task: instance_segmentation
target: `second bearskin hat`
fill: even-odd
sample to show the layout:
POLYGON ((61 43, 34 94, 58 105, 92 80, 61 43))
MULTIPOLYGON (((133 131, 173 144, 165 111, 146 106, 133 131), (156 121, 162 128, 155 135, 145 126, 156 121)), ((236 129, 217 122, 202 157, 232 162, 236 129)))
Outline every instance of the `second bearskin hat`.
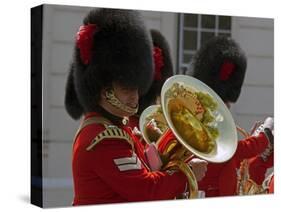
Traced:
POLYGON ((155 29, 151 29, 150 32, 152 39, 153 45, 153 49, 154 73, 154 78, 151 86, 146 94, 140 98, 139 105, 139 109, 138 114, 139 114, 147 107, 155 103, 156 98, 160 95, 162 87, 167 78, 171 77, 173 74, 173 65, 171 57, 170 52, 169 44, 165 38, 161 33, 161 32, 155 29))
POLYGON ((101 89, 106 86, 110 86, 113 81, 119 82, 125 86, 131 87, 139 89, 140 94, 145 93, 148 89, 152 81, 154 74, 152 55, 152 42, 141 16, 137 11, 114 9, 94 9, 86 16, 77 34, 73 58, 66 86, 65 106, 67 111, 72 118, 77 119, 84 113, 94 111, 99 101, 101 89))
POLYGON ((214 90, 222 99, 224 101, 236 102, 240 94, 244 79, 247 65, 247 59, 244 52, 236 42, 232 38, 228 38, 224 36, 219 36, 211 39, 201 47, 198 51, 194 56, 191 63, 191 72, 193 72, 193 76, 206 84, 214 90))

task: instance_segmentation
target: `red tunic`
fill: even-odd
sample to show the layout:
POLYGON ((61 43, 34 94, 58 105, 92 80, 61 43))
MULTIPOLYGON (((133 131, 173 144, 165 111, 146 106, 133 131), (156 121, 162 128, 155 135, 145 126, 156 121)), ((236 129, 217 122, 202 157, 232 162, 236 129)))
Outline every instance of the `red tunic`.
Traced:
POLYGON ((208 197, 223 196, 236 195, 237 177, 236 170, 240 163, 243 159, 247 159, 255 156, 263 152, 268 145, 268 141, 264 133, 260 133, 258 137, 250 137, 244 140, 239 141, 237 149, 233 157, 228 161, 224 163, 217 164, 211 163, 208 164, 207 171, 205 177, 198 183, 199 189, 205 191, 205 196, 208 197))
MULTIPOLYGON (((81 130, 77 136, 73 148, 73 154, 72 165, 74 185, 74 198, 73 205, 125 202, 135 201, 158 200, 171 199, 184 192, 187 180, 184 174, 180 172, 169 173, 167 172, 151 172, 147 167, 143 147, 138 140, 131 132, 130 128, 119 126, 118 127, 128 133, 132 139, 135 151, 134 153, 130 144, 126 139, 118 138, 109 138, 103 139, 94 147, 88 151, 86 149, 99 134, 106 129, 102 124, 90 124, 81 130)), ((85 119, 95 116, 100 116, 96 113, 89 113, 85 119)))
POLYGON ((131 127, 133 130, 135 126, 136 127, 139 129, 139 116, 138 115, 134 115, 134 116, 129 117, 129 125, 128 123, 129 127, 131 127))
POLYGON ((254 181, 259 185, 261 185, 265 179, 265 176, 267 169, 272 167, 273 165, 273 154, 271 154, 267 159, 265 162, 259 155, 254 157, 249 160, 249 170, 250 178, 254 181))

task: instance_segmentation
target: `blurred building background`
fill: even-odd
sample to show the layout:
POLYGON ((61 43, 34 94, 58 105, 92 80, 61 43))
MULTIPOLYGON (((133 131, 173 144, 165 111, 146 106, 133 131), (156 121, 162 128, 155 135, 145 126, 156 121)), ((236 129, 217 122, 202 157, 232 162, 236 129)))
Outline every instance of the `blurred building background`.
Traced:
MULTIPOLYGON (((230 36, 238 42, 247 54, 248 64, 245 81, 239 100, 233 107, 231 111, 237 124, 249 131, 255 120, 262 120, 268 116, 273 116, 274 108, 274 69, 274 23, 273 19, 193 14, 182 14, 170 12, 160 12, 142 11, 148 28, 152 28, 160 30, 169 42, 176 74, 188 74, 189 63, 192 56, 199 47, 213 36, 220 35, 230 36)), ((72 140, 79 123, 69 117, 64 108, 65 85, 74 46, 74 37, 80 26, 85 15, 91 8, 67 6, 44 5, 43 26, 43 68, 43 146, 43 199, 45 207, 64 206, 71 205, 73 194, 71 164, 72 140)))

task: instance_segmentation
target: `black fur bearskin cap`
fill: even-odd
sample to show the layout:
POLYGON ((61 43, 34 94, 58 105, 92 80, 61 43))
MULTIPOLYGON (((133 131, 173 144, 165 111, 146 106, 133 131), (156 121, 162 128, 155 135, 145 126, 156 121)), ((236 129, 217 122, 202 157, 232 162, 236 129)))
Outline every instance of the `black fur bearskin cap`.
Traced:
POLYGON ((222 99, 224 101, 236 102, 240 94, 244 79, 247 65, 247 59, 244 52, 240 47, 233 39, 221 36, 211 38, 206 44, 202 46, 194 56, 191 63, 191 71, 193 72, 193 76, 206 84, 214 90, 222 99))
POLYGON ((151 86, 146 94, 140 98, 139 105, 139 109, 138 114, 141 114, 144 109, 153 104, 155 104, 156 98, 160 95, 162 86, 166 80, 167 79, 173 75, 173 65, 170 53, 170 50, 169 45, 167 41, 163 35, 158 30, 152 29, 150 32, 152 38, 154 51, 153 54, 154 62, 154 66, 156 69, 159 65, 160 66, 156 72, 159 72, 158 77, 154 76, 154 79, 151 86), (160 55, 156 55, 161 51, 160 55), (156 62, 155 60, 161 60, 156 62))
POLYGON ((102 88, 109 86, 115 81, 120 83, 125 86, 139 89, 139 93, 142 94, 146 92, 151 84, 154 74, 152 54, 152 42, 148 32, 140 15, 137 11, 114 9, 96 9, 89 12, 84 21, 84 26, 94 24, 96 28, 92 35, 92 39, 89 59, 86 64, 81 55, 81 50, 76 42, 73 61, 70 70, 66 86, 65 107, 70 116, 74 119, 80 118, 83 113, 94 111, 97 106, 100 99, 100 93, 102 88))

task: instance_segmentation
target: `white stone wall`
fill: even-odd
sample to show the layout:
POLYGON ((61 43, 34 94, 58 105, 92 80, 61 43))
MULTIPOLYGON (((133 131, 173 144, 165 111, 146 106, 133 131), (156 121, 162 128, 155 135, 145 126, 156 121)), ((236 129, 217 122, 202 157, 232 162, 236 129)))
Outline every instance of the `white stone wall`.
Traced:
POLYGON ((50 207, 71 205, 73 197, 73 192, 71 166, 72 140, 80 121, 73 121, 66 112, 64 108, 64 104, 65 86, 71 58, 73 52, 75 35, 82 23, 83 18, 90 8, 84 7, 71 7, 65 6, 45 5, 44 10, 43 48, 43 79, 44 83, 43 90, 43 114, 44 142, 43 149, 44 153, 43 164, 43 182, 44 188, 43 197, 44 207, 50 207))
POLYGON ((236 122, 244 128, 248 130, 251 128, 251 124, 256 120, 262 120, 268 116, 273 116, 274 110, 274 24, 273 19, 264 19, 233 17, 233 38, 237 40, 245 51, 248 59, 248 64, 245 81, 242 90, 241 95, 236 105, 234 105, 233 112, 236 122))

